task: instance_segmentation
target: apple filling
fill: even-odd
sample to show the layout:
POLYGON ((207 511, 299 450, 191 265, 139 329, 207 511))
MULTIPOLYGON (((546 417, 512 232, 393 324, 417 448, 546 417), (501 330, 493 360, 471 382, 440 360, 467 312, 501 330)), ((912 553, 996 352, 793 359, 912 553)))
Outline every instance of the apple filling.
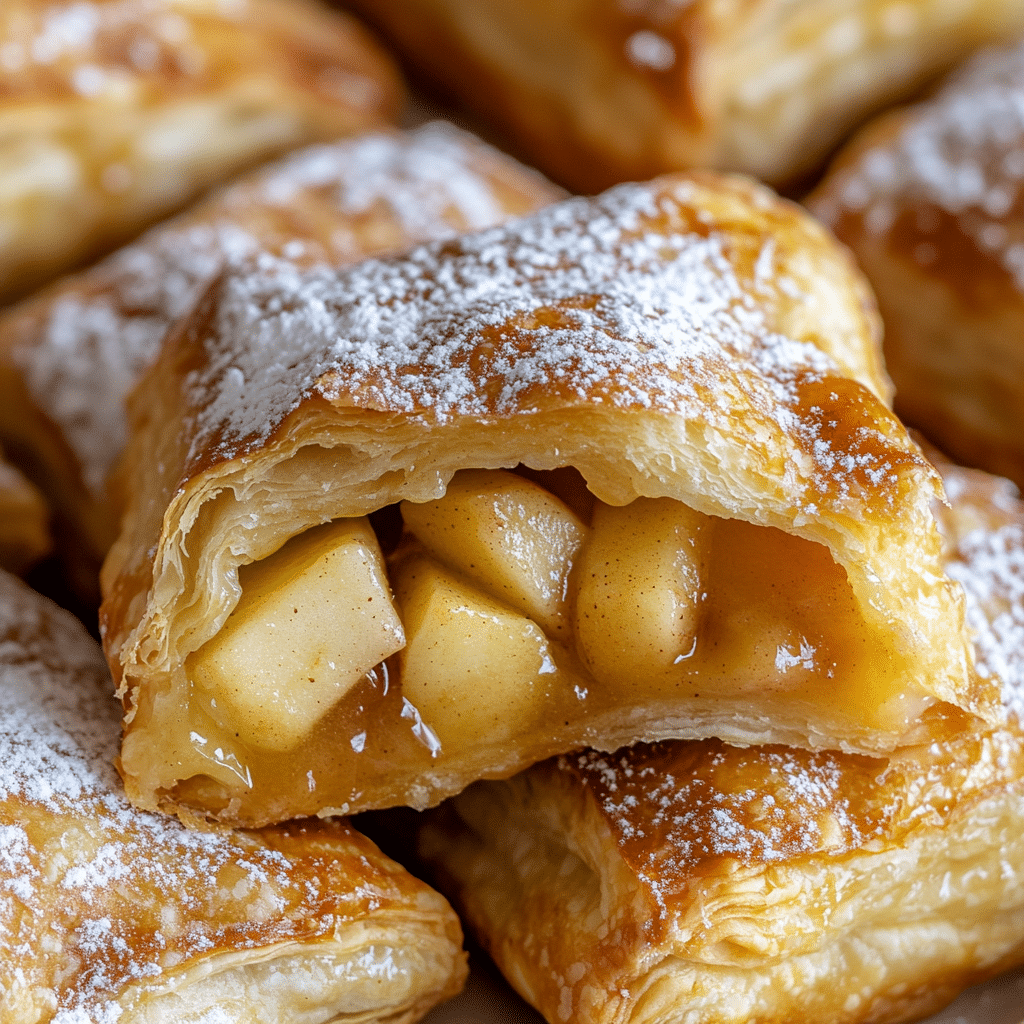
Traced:
POLYGON ((188 722, 197 766, 195 778, 178 786, 177 798, 215 805, 217 787, 231 789, 235 801, 279 802, 297 814, 294 791, 309 792, 301 811, 433 802, 476 777, 506 775, 556 751, 591 744, 613 746, 658 731, 643 724, 646 715, 683 733, 715 732, 715 722, 741 722, 733 739, 744 740, 742 722, 791 721, 900 732, 926 704, 900 694, 908 674, 881 631, 867 627, 844 572, 825 547, 767 527, 705 515, 669 498, 641 498, 624 507, 607 506, 586 493, 577 474, 472 470, 457 474, 440 500, 400 505, 404 533, 386 559, 368 519, 338 520, 295 537, 268 558, 240 569, 241 600, 216 637, 191 655, 186 665, 193 693, 188 722))
POLYGON ((244 744, 259 749, 283 752, 300 744, 324 715, 372 669, 406 644, 403 626, 393 604, 381 550, 369 522, 364 518, 331 522, 294 537, 271 557, 240 568, 239 579, 244 595, 218 634, 193 655, 187 667, 195 687, 203 694, 210 718, 235 734, 244 744))

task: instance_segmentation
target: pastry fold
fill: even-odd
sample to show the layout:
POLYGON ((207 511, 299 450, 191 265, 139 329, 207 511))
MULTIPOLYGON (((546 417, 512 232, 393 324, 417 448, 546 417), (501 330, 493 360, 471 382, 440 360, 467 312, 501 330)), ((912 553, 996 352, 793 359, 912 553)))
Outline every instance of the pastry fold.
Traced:
POLYGON ((218 1022, 241 1024, 278 1020, 411 1022, 460 988, 466 971, 458 921, 445 900, 391 861, 344 821, 299 821, 257 832, 191 831, 174 818, 135 810, 128 804, 113 766, 120 727, 102 652, 74 618, 7 575, 0 574, 0 847, 0 1019, 6 1022, 218 1022))
POLYGON ((131 502, 103 571, 105 647, 128 712, 121 765, 132 800, 250 822, 332 809, 434 803, 480 777, 504 777, 534 761, 587 743, 613 749, 633 740, 718 735, 740 743, 775 741, 861 750, 889 749, 947 703, 989 716, 995 690, 971 672, 959 593, 944 575, 930 502, 940 487, 933 470, 887 407, 870 297, 845 257, 802 211, 747 181, 696 175, 622 187, 595 199, 568 200, 508 225, 331 273, 265 260, 221 279, 169 341, 133 399, 133 433, 119 477, 131 502), (662 633, 644 632, 651 602, 662 633))
POLYGON ((452 126, 437 121, 410 133, 376 131, 327 145, 306 148, 237 181, 179 217, 157 227, 92 268, 68 277, 0 314, 0 434, 60 512, 68 538, 66 558, 81 590, 97 590, 98 567, 117 532, 118 504, 106 488, 108 472, 126 443, 126 397, 155 357, 170 323, 189 311, 226 262, 263 253, 287 257, 297 265, 340 264, 397 251, 456 232, 487 227, 560 198, 562 193, 536 174, 452 126))
POLYGON ((1024 486, 1024 346, 1020 341, 1024 327, 1024 114, 1024 45, 985 51, 954 75, 925 103, 887 114, 871 124, 843 151, 808 203, 854 252, 874 287, 885 324, 886 362, 897 389, 896 406, 901 415, 960 461, 1005 475, 1024 486))
POLYGON ((881 759, 772 746, 738 749, 713 741, 640 745, 609 756, 589 751, 549 760, 505 782, 479 783, 430 815, 419 844, 451 898, 513 986, 550 1021, 713 1024, 777 1024, 797 1020, 884 1024, 917 1019, 942 1007, 964 988, 1024 960, 1024 698, 1024 510, 1005 482, 947 466, 944 471, 953 509, 943 514, 949 572, 966 588, 980 671, 1001 680, 1009 720, 993 730, 950 720, 934 729, 931 741, 881 759))
POLYGON ((73 3, 48 0, 6 0, 0 13, 0 137, 3 141, 0 162, 0 299, 9 299, 121 243, 231 175, 298 144, 333 138, 378 125, 396 116, 402 91, 395 69, 367 32, 353 19, 304 0, 242 0, 225 5, 214 0, 87 0, 73 3))
POLYGON ((0 449, 0 568, 17 573, 23 572, 51 551, 52 541, 49 528, 49 510, 41 494, 20 472, 5 460, 0 449))
POLYGON ((378 27, 421 73, 500 130, 539 167, 574 190, 592 192, 614 184, 693 166, 742 171, 777 185, 812 170, 864 115, 910 92, 985 42, 1016 37, 1024 28, 1024 12, 1011 0, 922 0, 906 6, 883 0, 773 0, 610 3, 602 0, 349 0, 350 5, 378 27))

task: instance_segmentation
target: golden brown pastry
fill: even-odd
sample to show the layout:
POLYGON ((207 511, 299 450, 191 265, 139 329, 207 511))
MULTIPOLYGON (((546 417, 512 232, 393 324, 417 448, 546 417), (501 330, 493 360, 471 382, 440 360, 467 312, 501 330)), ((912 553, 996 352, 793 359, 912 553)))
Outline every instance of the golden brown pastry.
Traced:
POLYGON ((42 496, 17 469, 6 462, 0 449, 0 567, 16 573, 23 572, 50 551, 52 544, 49 528, 49 510, 42 496))
POLYGON ((277 1021, 411 1022, 460 988, 466 972, 459 925, 449 906, 343 821, 302 821, 257 832, 191 831, 174 818, 137 811, 127 803, 114 768, 119 721, 101 652, 75 618, 0 572, 0 993, 0 1019, 6 1024, 53 1021, 57 1024, 200 1024, 253 1024, 277 1021))
POLYGON ((1024 46, 982 53, 925 103, 886 116, 870 126, 846 149, 812 197, 810 205, 854 251, 875 288, 884 320, 887 364, 897 388, 897 410, 960 460, 1008 476, 1024 486, 1024 179, 1024 46))
POLYGON ((927 0, 901 4, 886 0, 749 0, 731 3, 697 0, 348 0, 349 4, 379 26, 414 65, 442 89, 504 132, 537 166, 575 190, 596 191, 618 181, 643 179, 666 171, 694 166, 743 171, 776 184, 812 169, 869 111, 900 97, 984 42, 1024 32, 1024 10, 1012 0, 927 0))
POLYGON ((117 532, 117 510, 106 488, 107 473, 125 443, 125 398, 155 355, 169 323, 189 310, 225 262, 266 251, 300 265, 339 264, 396 251, 462 230, 480 229, 551 202, 562 193, 534 173, 451 126, 438 122, 408 134, 375 132, 333 144, 308 148, 233 184, 179 218, 158 227, 94 267, 62 281, 0 315, 0 436, 26 454, 24 463, 64 517, 77 572, 95 589, 99 563, 117 532))
POLYGON ((4 0, 0 13, 0 295, 5 300, 119 244, 234 173, 295 145, 364 130, 395 117, 402 91, 392 65, 360 25, 309 0, 145 0, 4 0))
POLYGON ((609 1022, 700 1024, 781 1024, 793 1021, 894 1024, 934 1012, 967 986, 1024 960, 1024 511, 999 480, 944 467, 952 508, 943 515, 949 572, 965 586, 980 671, 1001 681, 1009 721, 995 728, 967 728, 952 720, 928 742, 881 759, 772 746, 738 749, 713 741, 638 746, 610 755, 588 752, 555 758, 504 782, 479 783, 433 814, 419 844, 471 925, 514 987, 553 1024, 609 1022))
POLYGON ((128 712, 121 764, 132 800, 250 823, 315 811, 436 802, 479 777, 503 777, 556 751, 680 735, 887 750, 947 701, 986 716, 996 694, 970 671, 958 592, 943 575, 931 504, 938 478, 887 407, 870 298, 844 255, 808 216, 747 180, 678 176, 558 204, 508 225, 335 272, 264 260, 222 278, 170 340, 133 399, 133 434, 119 477, 130 504, 103 572, 105 645, 128 712))

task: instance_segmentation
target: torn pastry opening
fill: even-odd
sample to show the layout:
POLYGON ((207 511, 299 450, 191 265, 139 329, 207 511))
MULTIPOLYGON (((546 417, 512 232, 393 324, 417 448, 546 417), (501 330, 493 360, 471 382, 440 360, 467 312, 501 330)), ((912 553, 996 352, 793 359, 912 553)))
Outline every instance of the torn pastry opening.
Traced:
POLYGON ((825 546, 771 527, 704 514, 670 497, 640 498, 620 507, 597 500, 573 467, 541 472, 520 468, 458 471, 439 499, 388 506, 372 516, 340 518, 307 530, 237 572, 241 595, 220 630, 185 659, 189 701, 176 747, 187 768, 175 794, 183 802, 224 807, 229 801, 286 800, 296 788, 314 795, 318 805, 352 809, 392 802, 434 803, 465 774, 504 777, 553 750, 664 736, 718 735, 747 744, 767 734, 811 747, 826 745, 838 734, 859 750, 906 732, 936 699, 926 688, 908 692, 906 654, 895 647, 892 634, 865 619, 845 572, 825 546))

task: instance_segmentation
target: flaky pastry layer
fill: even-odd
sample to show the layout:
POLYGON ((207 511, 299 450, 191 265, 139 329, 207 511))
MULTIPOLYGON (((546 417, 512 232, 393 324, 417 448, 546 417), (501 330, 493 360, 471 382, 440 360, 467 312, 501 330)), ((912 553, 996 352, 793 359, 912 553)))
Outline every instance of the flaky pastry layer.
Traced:
POLYGON ((886 115, 865 129, 841 154, 808 203, 853 250, 875 288, 884 320, 887 366, 897 387, 897 411, 961 461, 1007 476, 1024 486, 1024 426, 1021 385, 1024 375, 1024 348, 1019 341, 1024 325, 1024 114, 1024 46, 983 52, 950 79, 925 103, 886 115))
POLYGON ((810 170, 869 112, 904 95, 984 42, 1015 37, 1024 27, 1024 15, 1011 0, 928 0, 904 6, 884 0, 843 0, 825 4, 811 0, 768 0, 623 3, 588 0, 355 0, 352 5, 383 30, 407 58, 443 89, 506 133, 537 166, 574 189, 591 193, 612 184, 694 166, 740 171, 777 184, 810 170))
MULTIPOLYGON (((940 543, 929 506, 938 480, 885 404, 889 389, 878 361, 870 299, 844 257, 809 219, 761 188, 740 180, 682 175, 558 205, 510 225, 331 274, 267 262, 221 281, 167 347, 135 397, 135 432, 121 472, 134 498, 103 572, 105 645, 128 710, 122 765, 131 797, 145 805, 192 806, 231 820, 400 803, 426 806, 482 775, 507 775, 541 756, 588 743, 613 747, 638 738, 724 734, 745 744, 768 740, 869 750, 893 746, 930 706, 945 700, 986 715, 990 697, 970 672, 957 592, 941 572, 940 543), (362 516, 403 500, 419 504, 440 498, 456 471, 523 465, 542 471, 572 466, 603 506, 620 507, 642 497, 681 503, 698 515, 745 522, 817 551, 843 591, 888 681, 882 689, 831 693, 827 680, 780 701, 762 684, 720 695, 692 682, 650 703, 628 691, 649 681, 625 680, 613 704, 583 674, 535 730, 482 729, 477 754, 461 762, 402 691, 402 667, 388 658, 339 712, 283 760, 242 746, 220 699, 200 707, 201 682, 189 670, 241 605, 238 566, 276 558, 286 541, 327 520, 362 516), (187 738, 169 745, 166 724, 185 707, 197 716, 192 730, 212 746, 187 738), (357 724, 374 692, 390 700, 387 723, 357 724)), ((815 662, 795 635, 792 650, 767 654, 776 672, 815 662)), ((303 603, 298 599, 267 627, 276 630, 303 603)), ((203 675, 232 673, 208 657, 203 675)))
POLYGON ((117 707, 100 650, 74 618, 3 573, 0 578, 0 746, 4 768, 0 789, 0 945, 0 1019, 11 1024, 34 1021, 150 1024, 212 1020, 249 1024, 270 1020, 413 1021, 460 987, 466 974, 458 922, 443 898, 413 878, 344 821, 296 822, 258 832, 191 831, 174 818, 137 811, 128 804, 114 768, 118 733, 117 707))
POLYGON ((223 5, 211 0, 88 0, 74 3, 49 0, 6 0, 0 13, 0 133, 3 155, 0 159, 0 298, 9 299, 119 244, 233 174, 297 144, 337 137, 380 124, 396 116, 402 90, 394 68, 358 22, 304 0, 242 0, 223 5))
POLYGON ((741 750, 715 741, 637 746, 610 756, 591 752, 558 757, 504 782, 480 783, 432 813, 419 844, 463 914, 515 988, 552 1022, 775 1023, 807 1019, 880 1024, 916 1019, 940 1008, 963 988, 1024 960, 1024 847, 1021 839, 1024 814, 1024 648, 1024 508, 1000 482, 946 465, 943 469, 953 506, 943 514, 949 570, 965 587, 981 672, 1001 679, 1009 722, 996 729, 977 728, 954 716, 935 728, 931 741, 880 759, 768 746, 741 750))
POLYGON ((226 263, 264 253, 287 257, 298 265, 340 265, 394 252, 459 231, 484 228, 559 198, 562 193, 537 175, 449 125, 438 122, 407 134, 377 131, 332 144, 307 148, 244 178, 85 271, 68 277, 0 315, 0 434, 60 510, 70 534, 68 556, 89 563, 94 574, 117 532, 118 504, 106 489, 107 474, 126 443, 126 397, 155 357, 170 323, 188 312, 226 263))

